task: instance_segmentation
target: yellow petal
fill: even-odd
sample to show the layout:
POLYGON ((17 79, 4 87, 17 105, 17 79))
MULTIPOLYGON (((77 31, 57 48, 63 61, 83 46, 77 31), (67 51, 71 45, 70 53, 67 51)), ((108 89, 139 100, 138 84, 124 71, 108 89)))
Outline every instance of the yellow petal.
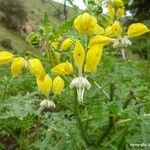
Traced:
POLYGON ((120 17, 124 16, 125 12, 125 8, 123 7, 124 8, 119 8, 116 13, 116 15, 117 19, 122 18, 120 17))
POLYGON ((68 75, 73 73, 73 68, 72 64, 67 61, 62 63, 61 63, 57 65, 51 69, 51 72, 58 75, 68 75))
POLYGON ((24 58, 20 57, 16 57, 15 59, 14 57, 11 67, 11 72, 14 77, 18 76, 21 72, 22 68, 25 66, 25 62, 24 58))
POLYGON ((108 14, 113 18, 115 15, 115 10, 112 5, 108 5, 108 14))
POLYGON ((74 21, 74 25, 78 32, 82 33, 83 34, 89 34, 93 33, 95 27, 97 23, 97 22, 96 18, 92 16, 88 13, 83 13, 85 14, 80 15, 77 17, 76 17, 74 21))
POLYGON ((75 46, 73 53, 74 60, 75 64, 79 70, 80 69, 81 69, 83 65, 85 57, 85 52, 83 47, 79 40, 77 40, 75 46))
POLYGON ((67 51, 65 50, 67 50, 72 46, 73 42, 70 38, 68 38, 64 40, 61 46, 61 50, 67 51))
POLYGON ((86 58, 86 63, 84 67, 84 71, 87 72, 95 72, 97 68, 98 63, 100 62, 103 51, 103 45, 95 45, 93 46, 88 50, 86 58))
POLYGON ((54 95, 60 95, 64 87, 64 83, 63 79, 59 76, 57 76, 53 81, 53 87, 52 88, 54 95))
POLYGON ((108 45, 111 41, 112 40, 108 37, 100 35, 98 35, 94 37, 90 40, 89 44, 89 48, 93 46, 98 44, 99 45, 104 45, 102 46, 108 45))
POLYGON ((146 25, 145 25, 141 23, 135 23, 131 25, 130 25, 127 32, 128 36, 132 37, 136 37, 148 32, 149 32, 149 30, 146 25))
POLYGON ((44 78, 45 79, 41 80, 38 78, 37 79, 37 83, 39 91, 40 91, 46 96, 48 96, 52 87, 52 81, 51 77, 47 74, 44 78))
POLYGON ((114 0, 114 5, 116 5, 118 7, 123 7, 124 5, 124 4, 123 0, 114 0))
POLYGON ((105 28, 105 30, 104 35, 109 37, 113 36, 112 26, 109 26, 105 28))
POLYGON ((104 34, 104 28, 100 26, 97 24, 94 29, 94 34, 99 35, 104 34))
POLYGON ((43 66, 40 60, 38 59, 29 59, 28 61, 28 65, 31 72, 33 74, 38 78, 40 79, 44 79, 45 75, 45 71, 43 66))
POLYGON ((112 26, 113 35, 117 37, 121 36, 122 30, 122 29, 118 21, 115 21, 112 26))
POLYGON ((12 53, 5 51, 1 51, 0 54, 0 64, 6 64, 12 61, 13 55, 12 53))

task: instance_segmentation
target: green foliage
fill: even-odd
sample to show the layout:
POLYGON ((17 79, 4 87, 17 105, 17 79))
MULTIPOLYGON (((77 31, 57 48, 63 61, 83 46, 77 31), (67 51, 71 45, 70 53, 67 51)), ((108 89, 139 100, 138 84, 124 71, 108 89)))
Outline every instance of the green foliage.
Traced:
MULTIPOLYGON (((87 148, 91 150, 101 149, 123 149, 125 146, 127 150, 131 150, 130 143, 149 143, 149 116, 143 118, 143 112, 149 113, 150 95, 148 91, 150 90, 148 71, 150 70, 145 71, 149 62, 145 61, 131 61, 133 60, 123 61, 112 57, 108 58, 104 57, 102 63, 101 63, 97 73, 92 74, 89 78, 94 78, 101 88, 97 88, 96 84, 92 84, 91 92, 86 92, 84 104, 80 105, 80 109, 82 116, 82 120, 84 125, 84 129, 87 133, 87 137, 90 144, 87 148), (115 124, 110 131, 106 138, 103 139, 102 145, 98 146, 94 146, 95 141, 101 137, 108 126, 110 113, 115 118, 114 122, 115 124), (104 90, 109 96, 111 83, 115 85, 113 101, 110 102, 102 90, 104 90), (130 97, 130 90, 134 91, 128 106, 127 104, 125 108, 125 104, 130 97)), ((55 150, 59 149, 63 150, 68 149, 86 149, 87 147, 84 142, 79 133, 78 127, 76 124, 76 118, 73 112, 67 109, 60 103, 57 104, 61 106, 59 110, 52 112, 51 111, 45 112, 40 112, 38 98, 38 93, 34 93, 34 83, 29 85, 24 85, 29 79, 29 74, 24 74, 24 82, 21 78, 17 80, 16 79, 12 80, 12 85, 10 87, 5 100, 1 100, 0 113, 1 113, 0 120, 0 127, 1 132, 0 137, 11 139, 13 140, 9 144, 17 143, 17 146, 23 147, 27 149, 40 149, 42 150, 51 148, 55 150), (15 94, 10 91, 16 91, 15 94), (30 95, 27 91, 31 91, 30 95)), ((73 108, 73 99, 72 101, 73 94, 69 88, 61 95, 59 102, 64 100, 73 108)), ((3 76, 9 73, 5 66, 2 72, 3 76)), ((5 148, 4 140, 0 142, 5 148)), ((1 82, 5 82, 3 78, 1 78, 1 82)), ((3 91, 3 87, 1 85, 1 91, 3 91)))

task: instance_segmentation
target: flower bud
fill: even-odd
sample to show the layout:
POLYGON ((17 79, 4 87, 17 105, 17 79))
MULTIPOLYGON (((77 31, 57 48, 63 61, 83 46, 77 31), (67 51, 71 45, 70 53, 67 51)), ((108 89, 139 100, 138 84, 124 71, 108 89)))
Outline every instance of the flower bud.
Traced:
POLYGON ((135 23, 131 25, 130 25, 128 29, 127 33, 129 37, 136 37, 141 35, 150 31, 147 27, 147 26, 141 23, 135 23))
POLYGON ((16 57, 15 59, 14 57, 11 67, 11 72, 14 78, 15 77, 19 75, 17 74, 20 74, 22 69, 25 65, 25 61, 24 58, 20 57, 16 57))
POLYGON ((122 30, 122 29, 118 21, 115 21, 112 26, 113 35, 117 37, 121 36, 122 30))
POLYGON ((99 35, 104 34, 104 28, 100 26, 97 24, 94 29, 94 34, 99 35))
POLYGON ((59 76, 58 76, 53 80, 53 84, 52 88, 54 95, 60 95, 64 87, 64 83, 63 79, 59 76))
POLYGON ((47 74, 43 80, 39 80, 41 79, 37 78, 37 83, 39 91, 40 91, 47 97, 49 95, 52 85, 52 81, 51 77, 47 74))
POLYGON ((77 17, 76 17, 74 21, 74 25, 75 27, 78 31, 79 32, 83 34, 89 34, 93 33, 93 31, 97 23, 97 22, 96 18, 88 13, 83 13, 85 14, 80 15, 77 17))
POLYGON ((97 66, 99 62, 101 59, 102 54, 103 50, 103 46, 101 45, 102 46, 98 45, 96 45, 92 47, 88 50, 86 58, 86 62, 84 67, 84 71, 87 72, 95 72, 97 68, 97 66))
POLYGON ((112 5, 108 5, 108 13, 110 17, 111 15, 111 18, 114 18, 115 14, 115 10, 112 5))
POLYGON ((38 59, 29 59, 28 61, 28 65, 31 72, 33 74, 38 78, 41 80, 44 79, 45 75, 45 71, 43 66, 40 60, 38 59))
POLYGON ((116 13, 116 15, 117 19, 122 18, 120 17, 124 16, 125 12, 124 6, 123 8, 119 8, 116 13))
POLYGON ((13 55, 12 53, 5 51, 1 51, 0 54, 0 64, 6 64, 12 61, 13 55))
POLYGON ((85 56, 85 52, 83 47, 79 40, 77 40, 75 46, 73 53, 74 60, 75 64, 79 70, 82 70, 82 67, 84 62, 85 56))
POLYGON ((52 73, 60 75, 68 75, 73 73, 73 68, 72 64, 67 61, 63 63, 61 63, 52 68, 51 71, 52 73))
POLYGON ((104 45, 102 46, 108 45, 111 41, 112 40, 108 37, 100 35, 98 35, 94 37, 90 40, 89 44, 89 48, 95 45, 104 45))
POLYGON ((73 41, 69 38, 66 39, 62 42, 61 49, 62 50, 66 51, 67 50, 73 45, 73 41))

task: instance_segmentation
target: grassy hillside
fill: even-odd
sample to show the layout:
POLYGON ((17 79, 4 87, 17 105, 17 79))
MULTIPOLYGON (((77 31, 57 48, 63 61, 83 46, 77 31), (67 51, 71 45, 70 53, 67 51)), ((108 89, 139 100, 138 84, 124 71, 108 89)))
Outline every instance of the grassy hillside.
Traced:
MULTIPOLYGON (((39 25, 40 25, 41 22, 43 17, 44 11, 48 11, 47 12, 49 15, 52 23, 56 25, 57 25, 63 21, 64 21, 65 16, 63 14, 64 9, 62 4, 57 3, 52 1, 53 0, 27 0, 25 1, 21 0, 24 5, 27 12, 27 17, 28 19, 34 26, 35 27, 39 25)), ((1 41, 5 40, 6 39, 11 40, 11 43, 14 50, 24 51, 27 47, 27 43, 25 42, 25 38, 21 36, 21 35, 19 32, 12 30, 9 29, 4 26, 3 22, 0 22, 0 49, 4 48, 3 47, 1 43, 1 41)), ((72 13, 70 9, 68 7, 67 10, 69 13, 68 17, 72 15, 72 13)))

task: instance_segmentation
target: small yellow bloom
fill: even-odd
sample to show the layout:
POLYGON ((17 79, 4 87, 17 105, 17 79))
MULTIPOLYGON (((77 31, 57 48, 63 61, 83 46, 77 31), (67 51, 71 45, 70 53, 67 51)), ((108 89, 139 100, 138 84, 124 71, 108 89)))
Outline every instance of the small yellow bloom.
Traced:
POLYGON ((39 91, 40 91, 47 97, 49 94, 52 87, 52 81, 51 77, 47 74, 44 78, 43 80, 40 80, 38 77, 36 81, 38 82, 37 83, 39 91))
POLYGON ((82 33, 83 34, 89 34, 93 33, 95 27, 97 23, 97 22, 96 18, 88 13, 83 13, 85 14, 79 15, 79 16, 75 18, 74 23, 75 28, 79 31, 78 32, 82 33))
POLYGON ((28 65, 31 72, 33 74, 38 78, 41 80, 42 79, 44 79, 45 75, 45 71, 43 66, 40 60, 38 59, 29 59, 28 61, 28 65))
POLYGON ((13 57, 13 56, 14 55, 9 52, 5 51, 1 51, 0 54, 0 64, 5 64, 11 62, 13 57))
POLYGON ((72 64, 67 61, 62 63, 61 63, 52 68, 51 71, 52 73, 60 75, 68 75, 73 73, 73 68, 72 64))
POLYGON ((89 48, 95 45, 104 45, 102 46, 108 45, 111 41, 112 40, 108 37, 100 35, 98 35, 94 37, 90 40, 89 44, 89 48))
POLYGON ((121 36, 122 30, 122 29, 118 21, 115 21, 112 26, 113 35, 117 37, 121 36))
POLYGON ((128 29, 127 33, 129 37, 136 37, 141 35, 150 31, 147 27, 147 26, 141 23, 135 23, 131 25, 130 25, 128 29))
POLYGON ((65 50, 67 50, 73 45, 73 41, 69 38, 68 38, 64 40, 61 46, 61 50, 67 51, 65 50))
POLYGON ((51 46, 56 49, 58 46, 59 42, 57 41, 55 41, 51 43, 51 46))
POLYGON ((109 37, 113 36, 112 26, 109 26, 105 28, 105 30, 104 35, 109 37))
POLYGON ((108 13, 110 17, 111 15, 111 18, 114 18, 115 14, 115 10, 113 6, 109 4, 108 7, 108 13))
POLYGON ((124 5, 124 4, 123 0, 114 0, 114 4, 118 7, 123 7, 124 5))
POLYGON ((100 62, 103 51, 103 45, 95 45, 91 47, 88 51, 86 57, 86 63, 84 67, 84 71, 87 72, 95 72, 97 68, 98 63, 100 62))
POLYGON ((97 24, 94 29, 94 34, 99 35, 104 34, 104 28, 100 26, 97 24))
POLYGON ((14 57, 11 67, 11 72, 13 76, 14 77, 18 76, 21 72, 22 68, 25 66, 25 62, 24 58, 20 57, 16 57, 15 59, 14 57))
POLYGON ((60 95, 64 87, 64 83, 63 79, 59 76, 57 76, 53 81, 52 92, 53 90, 54 95, 60 95))
POLYGON ((79 70, 81 70, 84 62, 85 56, 85 52, 83 47, 79 40, 77 40, 75 46, 73 53, 74 60, 75 64, 79 70))
POLYGON ((117 19, 122 18, 120 17, 124 16, 125 12, 125 8, 123 7, 121 8, 119 8, 116 13, 116 15, 117 19))

